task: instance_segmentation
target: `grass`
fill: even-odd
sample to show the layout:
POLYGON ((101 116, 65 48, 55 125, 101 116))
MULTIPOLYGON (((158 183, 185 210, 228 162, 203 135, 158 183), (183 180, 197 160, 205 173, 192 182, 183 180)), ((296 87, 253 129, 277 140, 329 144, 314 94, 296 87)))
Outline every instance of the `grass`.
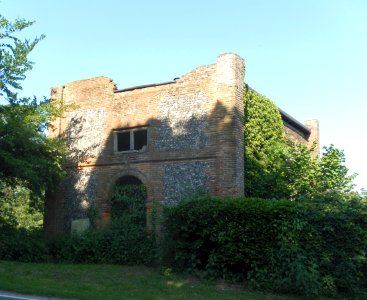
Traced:
POLYGON ((28 294, 78 299, 106 299, 110 300, 117 299, 157 299, 161 300, 168 299, 245 299, 258 300, 262 299, 273 300, 295 299, 285 297, 249 291, 239 287, 235 287, 224 284, 214 284, 204 283, 194 279, 182 276, 170 274, 170 272, 160 272, 152 268, 140 266, 94 265, 40 264, 0 261, 0 290, 5 290, 28 294))

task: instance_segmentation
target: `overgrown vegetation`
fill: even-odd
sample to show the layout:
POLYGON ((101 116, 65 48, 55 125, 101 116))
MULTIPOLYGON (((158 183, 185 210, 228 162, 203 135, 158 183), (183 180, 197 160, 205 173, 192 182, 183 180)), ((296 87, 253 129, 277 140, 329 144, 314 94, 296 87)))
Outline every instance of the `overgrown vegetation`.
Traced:
POLYGON ((266 197, 272 194, 273 196, 277 189, 273 182, 279 177, 275 175, 276 172, 277 164, 273 163, 271 156, 275 154, 275 147, 282 145, 284 140, 284 135, 282 119, 277 108, 272 102, 250 88, 246 85, 244 89, 244 155, 246 172, 244 173, 245 179, 245 188, 247 196, 266 197))
POLYGON ((367 263, 366 257, 367 241, 367 207, 361 203, 358 194, 348 200, 337 194, 332 193, 316 200, 293 202, 286 200, 266 200, 255 198, 229 198, 201 197, 184 202, 175 207, 170 207, 165 209, 164 261, 178 270, 189 270, 206 279, 215 279, 222 278, 242 282, 247 281, 250 286, 257 289, 304 295, 308 298, 314 298, 321 295, 334 296, 344 294, 353 297, 360 295, 366 287, 367 277, 366 271, 367 263))
POLYGON ((344 152, 331 145, 324 148, 321 156, 313 155, 313 149, 290 139, 284 136, 283 125, 279 111, 275 105, 268 99, 246 86, 244 90, 244 111, 245 115, 244 126, 244 135, 245 151, 244 156, 246 169, 245 174, 245 192, 247 196, 271 199, 280 199, 284 198, 292 200, 305 196, 310 197, 324 192, 333 190, 343 192, 351 192, 354 187, 353 181, 356 175, 349 175, 345 162, 344 152))
POLYGON ((146 192, 143 185, 116 185, 112 197, 113 206, 119 212, 114 216, 110 225, 106 225, 101 228, 92 228, 80 234, 73 234, 47 243, 42 237, 40 230, 29 230, 10 228, 0 230, 0 259, 21 261, 26 262, 42 262, 95 263, 105 263, 130 265, 139 264, 151 265, 157 262, 156 236, 154 231, 148 231, 146 227, 146 215, 145 208, 146 192))
POLYGON ((114 209, 112 217, 112 221, 110 225, 106 225, 102 228, 92 228, 88 231, 82 234, 75 234, 64 238, 62 241, 54 242, 51 247, 51 253, 53 260, 62 262, 85 263, 102 263, 125 264, 131 265, 136 264, 141 264, 152 265, 156 260, 156 254, 155 233, 147 231, 146 224, 146 213, 145 209, 146 195, 146 191, 144 185, 115 185, 111 201, 111 205, 114 209))
MULTIPOLYGON (((49 121, 64 111, 65 107, 50 105, 49 101, 18 97, 16 90, 21 88, 21 82, 32 65, 27 56, 43 37, 31 41, 18 39, 15 34, 33 23, 21 20, 11 23, 0 15, 0 96, 9 104, 0 106, 0 259, 27 262, 50 262, 136 264, 159 264, 195 274, 208 280, 221 279, 246 283, 256 289, 299 294, 309 298, 325 295, 335 297, 340 294, 350 297, 366 297, 367 267, 367 192, 353 193, 353 175, 348 174, 343 151, 331 146, 324 148, 322 157, 311 155, 312 149, 285 138, 279 110, 267 99, 246 86, 244 92, 245 187, 248 198, 195 197, 174 207, 167 207, 159 224, 161 240, 157 244, 155 232, 146 229, 146 191, 142 185, 116 185, 111 199, 112 219, 111 225, 95 226, 81 234, 75 234, 50 243, 42 239, 41 230, 44 195, 46 190, 52 191, 63 178, 64 145, 60 140, 47 138, 44 133, 49 121)), ((81 297, 90 298, 90 294, 81 297)))

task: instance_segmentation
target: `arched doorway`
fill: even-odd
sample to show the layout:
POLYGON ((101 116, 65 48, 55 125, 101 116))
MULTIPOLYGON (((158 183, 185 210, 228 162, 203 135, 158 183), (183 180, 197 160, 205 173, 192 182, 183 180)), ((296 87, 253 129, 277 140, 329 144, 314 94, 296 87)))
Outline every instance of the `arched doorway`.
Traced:
POLYGON ((154 233, 147 230, 146 213, 146 205, 147 191, 145 185, 140 178, 130 175, 122 174, 122 176, 116 176, 113 181, 115 183, 111 189, 110 204, 111 217, 110 224, 107 231, 108 239, 108 252, 111 257, 111 262, 121 264, 137 264, 153 261, 155 248, 155 237, 154 233))
POLYGON ((111 206, 111 220, 112 222, 121 220, 134 222, 136 224, 146 225, 146 207, 147 191, 145 186, 140 179, 134 176, 128 175, 119 178, 116 182, 113 188, 110 202, 111 206))
POLYGON ((121 177, 117 180, 116 184, 127 185, 136 185, 143 184, 141 180, 134 176, 130 175, 126 175, 121 177))

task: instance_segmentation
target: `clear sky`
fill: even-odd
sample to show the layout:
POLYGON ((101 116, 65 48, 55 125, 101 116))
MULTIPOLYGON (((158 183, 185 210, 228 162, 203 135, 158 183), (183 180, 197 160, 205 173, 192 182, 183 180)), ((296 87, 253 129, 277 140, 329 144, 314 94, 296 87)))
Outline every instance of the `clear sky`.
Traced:
POLYGON ((29 38, 45 34, 45 38, 30 55, 35 64, 34 69, 29 72, 23 84, 24 96, 50 96, 50 87, 64 84, 75 80, 98 76, 111 77, 119 88, 168 81, 180 76, 201 65, 214 63, 218 54, 226 52, 235 52, 246 60, 246 82, 253 88, 268 97, 289 114, 301 121, 314 117, 320 121, 321 145, 333 144, 345 151, 348 169, 359 174, 356 180, 359 188, 367 187, 367 0, 220 0, 151 1, 97 0, 0 0, 0 13, 10 20, 19 17, 37 21, 34 25, 23 33, 29 38))

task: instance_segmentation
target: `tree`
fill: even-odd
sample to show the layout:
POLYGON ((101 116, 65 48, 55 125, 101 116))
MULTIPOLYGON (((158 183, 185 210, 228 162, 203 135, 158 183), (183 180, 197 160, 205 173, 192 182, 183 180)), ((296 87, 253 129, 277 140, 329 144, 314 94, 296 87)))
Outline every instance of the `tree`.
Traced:
POLYGON ((353 182, 357 174, 348 175, 349 171, 345 164, 345 155, 343 150, 338 149, 333 146, 335 145, 331 145, 323 148, 324 152, 319 162, 319 172, 317 177, 318 189, 321 191, 332 190, 336 190, 342 192, 350 192, 354 189, 355 185, 353 182))
POLYGON ((25 19, 19 19, 12 23, 1 15, 0 16, 0 96, 6 96, 7 100, 11 102, 15 100, 17 95, 12 89, 22 89, 20 82, 25 79, 25 73, 33 68, 33 62, 28 60, 28 54, 32 51, 39 41, 43 39, 44 35, 38 38, 31 40, 26 39, 21 41, 15 34, 32 25, 34 22, 23 20, 25 19))
POLYGON ((8 105, 0 105, 0 223, 16 226, 23 224, 14 214, 21 212, 42 211, 44 194, 46 190, 54 190, 65 174, 63 167, 65 147, 61 140, 48 138, 45 133, 51 119, 62 114, 62 110, 50 104, 48 100, 39 101, 35 98, 19 98, 15 90, 21 89, 21 81, 25 79, 25 73, 32 69, 33 64, 28 58, 29 54, 44 36, 30 40, 21 40, 15 35, 34 23, 20 19, 12 23, 0 15, 0 96, 7 101, 8 105))
POLYGON ((63 161, 65 148, 61 140, 48 138, 45 134, 44 130, 50 117, 50 106, 45 102, 37 103, 36 99, 30 100, 25 98, 8 105, 0 106, 0 174, 10 184, 16 183, 19 179, 25 182, 35 196, 41 197, 46 189, 52 189, 57 186, 63 175, 63 161))

